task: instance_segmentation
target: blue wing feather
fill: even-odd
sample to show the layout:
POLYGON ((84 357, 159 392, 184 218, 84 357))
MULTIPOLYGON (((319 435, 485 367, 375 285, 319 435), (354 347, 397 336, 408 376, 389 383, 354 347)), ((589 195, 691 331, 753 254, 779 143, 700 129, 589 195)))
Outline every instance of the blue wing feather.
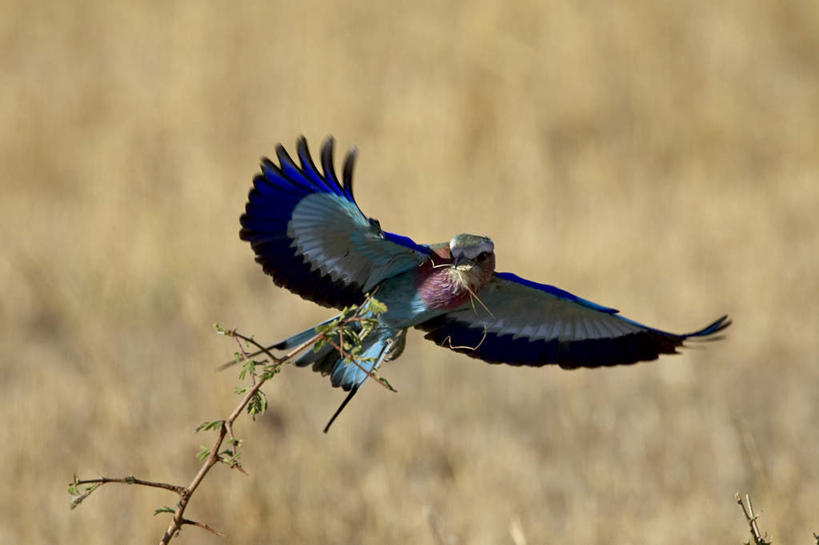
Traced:
POLYGON ((317 188, 321 191, 330 192, 335 192, 332 185, 328 184, 320 177, 316 178, 311 176, 309 180, 306 173, 298 168, 284 148, 280 144, 276 148, 276 152, 282 174, 287 178, 306 190, 311 191, 317 188))
POLYGON ((305 175, 311 179, 316 186, 327 192, 335 192, 320 173, 311 156, 305 138, 299 138, 297 145, 297 152, 301 165, 301 169, 305 175))
POLYGON ((352 172, 354 151, 345 160, 343 186, 338 180, 333 165, 333 140, 328 139, 321 151, 323 174, 316 167, 304 138, 300 138, 297 146, 300 168, 281 145, 276 150, 279 166, 264 158, 261 165, 262 173, 255 177, 241 222, 240 238, 249 242, 265 272, 272 276, 275 283, 324 306, 341 307, 359 303, 365 293, 384 279, 414 267, 426 258, 428 249, 406 237, 383 232, 377 222, 366 217, 355 202, 352 191, 352 172))
POLYGON ((348 153, 345 159, 343 167, 343 190, 348 199, 354 202, 353 193, 353 171, 357 154, 357 150, 354 146, 348 153))
MULTIPOLYGON (((334 185, 334 191, 338 194, 344 194, 335 172, 333 160, 334 140, 330 137, 321 149, 321 156, 322 168, 324 172, 325 178, 332 182, 334 185)), ((354 202, 351 198, 347 200, 354 202)))

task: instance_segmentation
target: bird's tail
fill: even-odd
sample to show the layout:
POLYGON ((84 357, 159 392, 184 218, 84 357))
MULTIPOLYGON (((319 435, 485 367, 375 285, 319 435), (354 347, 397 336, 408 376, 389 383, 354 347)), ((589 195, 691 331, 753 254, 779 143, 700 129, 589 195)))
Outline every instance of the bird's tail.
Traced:
MULTIPOLYGON (((403 350, 405 340, 406 330, 383 327, 377 327, 369 332, 362 340, 361 351, 352 359, 342 356, 334 345, 327 342, 317 349, 309 349, 295 359, 294 364, 299 367, 312 366, 313 370, 329 376, 333 386, 350 392, 339 408, 330 420, 324 431, 327 432, 330 426, 367 378, 385 361, 397 358, 403 350)), ((300 345, 317 335, 319 328, 335 319, 335 317, 284 340, 272 347, 278 350, 286 350, 300 345)), ((357 322, 350 327, 361 328, 357 322)))

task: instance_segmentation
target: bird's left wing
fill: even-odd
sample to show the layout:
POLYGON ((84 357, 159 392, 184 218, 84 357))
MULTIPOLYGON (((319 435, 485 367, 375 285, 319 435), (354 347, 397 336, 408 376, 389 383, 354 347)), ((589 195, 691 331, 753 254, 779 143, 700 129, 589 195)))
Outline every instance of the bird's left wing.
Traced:
POLYGON ((675 334, 648 327, 618 315, 618 311, 583 299, 555 287, 526 280, 511 273, 498 273, 477 293, 480 299, 416 326, 428 333, 424 336, 439 345, 491 363, 534 366, 557 364, 565 368, 611 366, 655 359, 661 354, 675 353, 687 338, 708 338, 731 324, 725 315, 701 330, 683 334, 675 334))
POLYGON ((262 173, 255 177, 241 222, 240 238, 249 242, 265 272, 273 277, 275 283, 321 305, 339 307, 361 303, 364 295, 385 279, 415 267, 426 258, 429 250, 406 237, 383 231, 378 221, 364 215, 354 200, 352 185, 352 172, 356 153, 352 150, 345 159, 341 184, 334 170, 332 137, 326 141, 321 150, 322 172, 316 167, 303 136, 298 142, 299 167, 280 144, 276 150, 279 165, 263 158, 262 173))

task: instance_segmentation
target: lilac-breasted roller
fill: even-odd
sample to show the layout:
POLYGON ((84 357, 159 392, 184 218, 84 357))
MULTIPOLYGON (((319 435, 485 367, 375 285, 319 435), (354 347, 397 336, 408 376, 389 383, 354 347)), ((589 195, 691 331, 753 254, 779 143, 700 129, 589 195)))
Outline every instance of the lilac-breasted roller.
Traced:
MULTIPOLYGON (((335 418, 369 375, 361 368, 371 371, 402 353, 407 329, 413 326, 426 332, 425 338, 445 347, 490 363, 533 366, 556 364, 566 369, 620 365, 657 359, 660 354, 675 354, 687 339, 711 337, 731 324, 726 315, 696 332, 676 334, 649 327, 619 315, 617 310, 588 301, 551 285, 537 283, 506 272, 495 272, 494 244, 489 237, 460 233, 447 242, 425 245, 382 229, 378 221, 365 215, 354 201, 352 177, 356 151, 349 151, 344 163, 340 182, 333 165, 333 141, 330 137, 321 149, 321 170, 315 165, 303 136, 297 143, 298 165, 280 144, 276 149, 279 165, 264 158, 241 219, 240 238, 250 243, 259 263, 276 284, 320 305, 339 308, 359 304, 377 287, 377 297, 388 309, 377 317, 379 326, 363 339, 360 367, 346 362, 330 344, 304 353, 294 362, 330 376, 332 385, 350 391, 335 418)), ((317 333, 313 327, 273 346, 280 350, 296 347, 317 333)))

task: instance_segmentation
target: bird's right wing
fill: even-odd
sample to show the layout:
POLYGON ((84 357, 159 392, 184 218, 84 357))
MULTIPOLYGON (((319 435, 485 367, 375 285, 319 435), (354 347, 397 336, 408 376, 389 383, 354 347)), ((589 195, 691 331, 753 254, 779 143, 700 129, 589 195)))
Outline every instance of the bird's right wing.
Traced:
POLYGON ((297 166, 281 145, 277 146, 278 165, 265 158, 262 163, 262 173, 256 176, 242 217, 240 239, 250 242, 258 261, 277 284, 321 305, 339 308, 360 303, 365 295, 385 279, 415 267, 427 257, 429 249, 403 236, 383 231, 377 221, 364 215, 353 198, 352 177, 355 151, 348 153, 343 168, 343 185, 337 178, 333 164, 333 139, 328 139, 320 150, 323 173, 316 167, 303 137, 298 140, 297 152, 301 165, 297 166))
POLYGON ((618 311, 581 298, 555 287, 526 280, 511 273, 495 273, 494 277, 477 294, 480 301, 469 302, 454 310, 416 326, 428 333, 424 336, 439 345, 491 363, 505 363, 513 365, 540 366, 556 363, 565 368, 609 366, 656 359, 661 354, 675 353, 686 339, 711 337, 731 324, 725 315, 699 331, 683 334, 674 334, 649 327, 618 315, 618 311))

